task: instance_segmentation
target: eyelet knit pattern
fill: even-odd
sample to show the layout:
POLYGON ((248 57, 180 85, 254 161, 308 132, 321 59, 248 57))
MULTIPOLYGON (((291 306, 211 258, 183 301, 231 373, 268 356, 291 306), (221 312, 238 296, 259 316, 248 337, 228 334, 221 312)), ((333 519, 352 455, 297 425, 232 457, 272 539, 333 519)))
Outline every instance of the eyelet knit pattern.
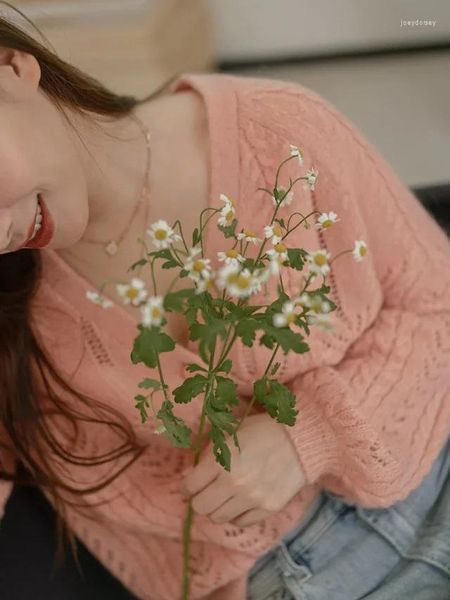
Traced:
MULTIPOLYGON (((208 119, 210 150, 210 205, 219 206, 220 192, 235 198, 238 222, 261 234, 274 208, 269 198, 256 188, 273 186, 277 165, 289 155, 289 143, 304 149, 306 169, 314 167, 320 171, 314 192, 296 185, 289 212, 335 211, 342 220, 326 232, 299 227, 288 240, 289 245, 312 250, 327 249, 333 256, 362 238, 369 247, 363 263, 356 263, 350 253, 334 261, 328 278, 330 297, 340 308, 332 314, 334 331, 330 334, 312 326, 308 354, 279 355, 278 377, 296 393, 299 412, 295 426, 284 426, 297 452, 309 484, 280 511, 259 524, 245 528, 211 522, 207 517, 195 515, 192 537, 191 588, 193 600, 245 600, 247 574, 254 562, 297 525, 321 488, 365 506, 383 507, 403 498, 421 482, 448 437, 450 414, 450 244, 446 235, 383 158, 354 125, 316 93, 300 85, 276 80, 221 74, 190 73, 179 77, 171 87, 171 94, 194 88, 203 98, 208 119)), ((117 303, 105 311, 86 300, 86 291, 93 287, 51 250, 43 250, 44 274, 33 308, 33 324, 73 386, 121 410, 133 425, 139 438, 148 442, 148 451, 109 486, 87 499, 96 504, 85 517, 69 510, 70 525, 93 554, 141 600, 176 600, 181 597, 182 531, 187 503, 178 490, 182 470, 191 463, 190 453, 152 433, 152 422, 142 425, 133 401, 139 379, 158 375, 142 365, 132 365, 129 355, 137 330, 135 320, 117 303)), ((255 379, 263 373, 271 352, 256 342, 251 349, 238 342, 232 349, 233 372, 244 412, 255 379)), ((94 424, 85 426, 76 449, 88 454, 104 452, 119 445, 112 429, 94 424)), ((171 390, 186 377, 185 365, 197 358, 194 343, 161 357, 164 373, 171 390)), ((111 472, 111 465, 88 468, 69 466, 64 475, 84 486, 111 472)), ((207 228, 205 250, 217 267, 216 251, 224 249, 224 238, 216 228, 207 228)), ((201 398, 175 408, 193 429, 199 425, 201 398)), ((299 175, 299 164, 292 160, 281 170, 281 184, 299 175)), ((287 293, 295 294, 301 284, 298 271, 287 276, 287 293)), ((12 484, 0 483, 0 508, 5 504, 12 484)), ((5 449, 0 450, 2 463, 14 457, 5 449)), ((276 282, 269 286, 270 298, 275 299, 276 282)))

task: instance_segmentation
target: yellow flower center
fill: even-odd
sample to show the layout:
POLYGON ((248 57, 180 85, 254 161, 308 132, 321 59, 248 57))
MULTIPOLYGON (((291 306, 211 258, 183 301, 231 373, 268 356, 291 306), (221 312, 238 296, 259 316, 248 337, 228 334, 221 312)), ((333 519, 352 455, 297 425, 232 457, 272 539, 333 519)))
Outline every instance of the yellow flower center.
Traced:
POLYGON ((245 229, 244 228, 244 233, 246 237, 256 237, 256 233, 251 230, 245 229))
POLYGON ((193 270, 199 272, 203 271, 205 267, 205 264, 203 260, 198 260, 194 262, 193 266, 193 270))
POLYGON ((131 299, 133 299, 137 297, 139 292, 136 288, 129 288, 126 293, 126 296, 131 299))
POLYGON ((318 254, 317 256, 316 254, 314 261, 317 265, 322 266, 326 264, 327 262, 327 261, 326 257, 322 254, 318 254))
POLYGON ((280 242, 275 245, 274 244, 274 249, 279 253, 287 252, 286 251, 286 246, 281 242, 280 242))
POLYGON ((240 274, 233 273, 229 275, 227 279, 229 284, 231 284, 235 285, 241 289, 246 289, 249 287, 250 283, 250 277, 242 274, 240 274))
POLYGON ((315 312, 321 312, 322 305, 322 301, 319 295, 318 297, 313 297, 309 300, 311 300, 310 306, 311 304, 311 309, 315 312))
POLYGON ((154 234, 156 239, 161 240, 163 240, 167 238, 167 231, 163 229, 157 229, 154 234))
POLYGON ((154 318, 159 318, 161 315, 162 314, 160 308, 156 306, 154 306, 151 311, 153 319, 154 318))
POLYGON ((236 283, 239 288, 244 289, 248 289, 248 288, 250 285, 250 277, 240 274, 237 279, 236 283))
POLYGON ((230 258, 237 258, 238 256, 238 251, 234 249, 230 249, 226 252, 226 256, 230 258))
POLYGON ((294 322, 296 318, 296 315, 293 311, 292 313, 290 313, 286 316, 287 322, 289 324, 294 322))
POLYGON ((332 220, 328 219, 322 222, 322 227, 324 228, 328 228, 332 226, 333 222, 332 220))
POLYGON ((365 246, 361 246, 359 250, 360 255, 363 256, 366 254, 367 250, 365 246))
POLYGON ((232 221, 234 216, 234 214, 232 210, 231 210, 227 212, 225 216, 226 221, 232 221))
POLYGON ((272 228, 273 234, 278 237, 281 237, 283 234, 283 232, 280 226, 278 225, 274 225, 272 228))

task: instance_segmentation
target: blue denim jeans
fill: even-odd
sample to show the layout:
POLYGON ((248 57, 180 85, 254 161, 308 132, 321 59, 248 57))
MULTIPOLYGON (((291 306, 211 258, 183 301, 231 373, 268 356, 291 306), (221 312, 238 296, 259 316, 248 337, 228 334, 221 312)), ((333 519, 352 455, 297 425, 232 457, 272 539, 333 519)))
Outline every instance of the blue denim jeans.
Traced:
POLYGON ((450 600, 450 488, 449 484, 450 440, 442 450, 432 469, 417 489, 404 500, 384 509, 365 509, 325 493, 319 496, 300 525, 281 540, 279 544, 256 561, 249 574, 247 600, 450 600))

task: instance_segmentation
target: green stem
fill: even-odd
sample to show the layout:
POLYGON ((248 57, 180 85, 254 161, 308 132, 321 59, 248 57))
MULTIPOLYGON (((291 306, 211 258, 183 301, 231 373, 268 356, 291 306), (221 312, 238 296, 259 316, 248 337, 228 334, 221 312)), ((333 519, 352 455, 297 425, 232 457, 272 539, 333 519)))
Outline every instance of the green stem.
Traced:
POLYGON ((287 226, 288 231, 283 235, 282 240, 285 238, 297 228, 306 220, 311 216, 316 213, 321 215, 321 211, 313 211, 310 213, 305 217, 303 217, 302 213, 301 213, 297 211, 293 213, 289 217, 288 221, 287 226), (291 229, 289 229, 289 225, 292 218, 292 217, 296 215, 300 215, 303 219, 298 223, 291 229))
POLYGON ((180 220, 177 219, 173 225, 172 224, 172 229, 175 229, 175 226, 178 224, 181 237, 187 254, 189 252, 184 236, 182 229, 182 226, 180 220))
POLYGON ((154 263, 156 259, 157 258, 153 257, 150 264, 151 270, 151 276, 153 285, 154 293, 155 297, 157 294, 157 288, 155 275, 154 268, 154 263))
MULTIPOLYGON (((189 600, 190 576, 189 566, 190 546, 190 542, 191 532, 194 516, 192 505, 192 497, 190 497, 188 505, 187 514, 184 522, 183 531, 183 570, 182 593, 182 600, 189 600)), ((215 345, 210 356, 208 371, 208 383, 203 404, 199 430, 194 445, 194 467, 198 464, 200 455, 202 448, 203 431, 205 424, 206 417, 205 408, 214 387, 215 375, 212 369, 215 351, 215 345)))
MULTIPOLYGON (((250 402, 249 402, 245 411, 235 430, 236 433, 250 412, 256 399, 254 395, 252 395, 252 398, 250 402)), ((267 374, 272 364, 276 354, 280 346, 278 343, 274 350, 266 368, 264 373, 263 378, 266 377, 267 374)))
POLYGON ((199 219, 200 227, 199 233, 200 239, 201 251, 202 257, 204 256, 204 252, 203 237, 202 233, 209 221, 216 213, 220 212, 221 209, 216 209, 212 207, 209 207, 201 211, 199 219), (211 215, 209 215, 205 223, 206 224, 202 224, 203 213, 207 212, 209 211, 213 211, 211 215))

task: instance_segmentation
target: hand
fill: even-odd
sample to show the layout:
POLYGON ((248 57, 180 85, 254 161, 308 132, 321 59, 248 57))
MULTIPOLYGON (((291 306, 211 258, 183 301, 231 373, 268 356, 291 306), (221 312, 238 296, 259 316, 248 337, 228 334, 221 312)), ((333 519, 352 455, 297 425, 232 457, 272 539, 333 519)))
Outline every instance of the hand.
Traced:
POLYGON ((245 527, 256 523, 281 510, 305 484, 305 477, 294 446, 283 426, 266 413, 248 415, 238 430, 237 435, 241 449, 240 454, 231 436, 226 435, 227 443, 231 453, 231 472, 226 471, 216 460, 212 450, 211 442, 202 450, 198 465, 182 480, 181 491, 188 496, 193 496, 192 507, 199 514, 208 515, 211 520, 217 523, 230 522, 240 527, 245 527))

